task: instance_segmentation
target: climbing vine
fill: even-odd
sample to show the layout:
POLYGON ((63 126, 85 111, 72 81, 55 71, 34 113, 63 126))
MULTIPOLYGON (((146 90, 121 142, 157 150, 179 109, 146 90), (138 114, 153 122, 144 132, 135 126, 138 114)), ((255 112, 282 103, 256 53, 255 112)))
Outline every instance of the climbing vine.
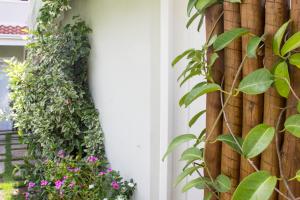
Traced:
MULTIPOLYGON (((295 137, 300 138, 300 114, 296 114, 289 116, 284 123, 284 130, 280 130, 280 126, 283 120, 283 115, 289 107, 282 107, 280 116, 276 120, 277 124, 274 127, 264 123, 258 124, 249 131, 246 137, 243 138, 236 135, 233 131, 232 126, 228 121, 226 109, 230 99, 240 94, 255 95, 262 94, 272 87, 276 90, 279 95, 284 98, 291 96, 298 101, 298 105, 292 105, 293 108, 297 108, 300 113, 300 99, 291 84, 289 72, 289 65, 296 69, 300 68, 300 55, 296 49, 300 47, 300 31, 290 36, 287 31, 290 25, 291 21, 290 19, 279 28, 273 38, 273 54, 277 56, 277 61, 274 65, 272 70, 263 67, 252 72, 246 76, 238 83, 238 78, 247 59, 257 59, 259 53, 264 45, 265 35, 257 36, 245 28, 235 28, 224 32, 218 35, 213 35, 213 29, 201 49, 190 49, 175 58, 172 64, 174 67, 183 59, 187 60, 187 64, 178 78, 181 87, 192 78, 198 76, 204 77, 205 81, 198 83, 180 99, 179 105, 187 108, 201 96, 215 92, 220 92, 220 100, 222 107, 214 121, 210 131, 206 129, 202 130, 200 134, 183 134, 173 139, 164 155, 163 160, 177 147, 181 144, 187 142, 191 142, 192 146, 184 150, 181 156, 181 160, 187 162, 182 172, 175 181, 176 185, 189 176, 194 174, 199 177, 184 185, 182 191, 185 192, 192 188, 205 189, 210 192, 206 193, 205 199, 220 199, 222 194, 231 190, 232 184, 230 177, 221 174, 215 178, 212 177, 206 160, 207 156, 216 156, 214 155, 206 155, 207 144, 212 143, 221 142, 227 145, 244 158, 249 164, 253 168, 254 172, 241 181, 232 196, 232 200, 251 200, 255 199, 264 200, 268 200, 271 196, 273 192, 277 192, 283 199, 289 199, 294 200, 300 198, 295 196, 289 186, 289 182, 294 181, 300 181, 300 170, 291 178, 285 177, 282 171, 282 162, 278 138, 285 130, 287 134, 291 134, 295 137), (247 35, 250 39, 245 50, 246 53, 233 76, 233 81, 230 90, 225 90, 223 84, 225 82, 219 83, 212 77, 212 69, 214 65, 220 58, 220 53, 234 41, 242 37, 247 35), (280 176, 275 176, 269 171, 263 171, 258 168, 251 159, 263 153, 274 139, 275 140, 280 171, 280 176), (218 122, 222 117, 229 133, 225 133, 215 138, 215 141, 211 141, 211 136, 218 122), (283 181, 285 189, 289 193, 287 195, 280 191, 276 186, 279 181, 283 181), (206 176, 202 175, 200 168, 207 172, 206 176), (211 51, 208 57, 209 50, 211 51)), ((198 30, 202 23, 204 14, 207 8, 222 2, 214 1, 210 1, 190 0, 188 4, 188 15, 195 11, 188 22, 187 27, 195 20, 199 19, 198 30)), ((189 122, 190 128, 205 112, 205 110, 200 110, 189 122)), ((232 3, 241 3, 238 1, 228 1, 232 3)), ((220 13, 219 21, 224 13, 220 13)))

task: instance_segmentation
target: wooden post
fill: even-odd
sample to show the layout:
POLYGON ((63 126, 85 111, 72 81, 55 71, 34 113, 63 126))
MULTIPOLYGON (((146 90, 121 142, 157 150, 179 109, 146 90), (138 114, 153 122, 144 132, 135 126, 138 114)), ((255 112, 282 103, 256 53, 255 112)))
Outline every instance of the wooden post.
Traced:
MULTIPOLYGON (((221 172, 231 178, 232 188, 228 193, 221 193, 221 200, 230 200, 239 182, 240 155, 234 151, 228 146, 223 143, 222 146, 221 172)), ((230 44, 224 51, 224 73, 225 79, 224 84, 224 88, 227 92, 230 90, 234 80, 236 74, 242 59, 241 39, 237 39, 230 44)), ((241 135, 242 131, 242 94, 235 97, 231 97, 228 104, 225 109, 226 116, 229 123, 235 135, 241 135)), ((224 1, 224 32, 241 26, 240 19, 240 9, 239 4, 231 3, 224 1)), ((223 121, 223 133, 228 135, 229 131, 225 123, 223 121)), ((241 79, 239 75, 236 85, 238 85, 241 79)))
MULTIPOLYGON (((273 37, 276 32, 282 24, 286 22, 288 18, 288 4, 286 0, 266 0, 265 9, 265 53, 264 64, 267 69, 271 70, 278 59, 273 53, 272 46, 273 37)), ((264 123, 269 125, 275 127, 281 111, 279 108, 285 107, 285 99, 280 96, 272 86, 264 95, 264 123)), ((261 158, 261 170, 269 171, 274 175, 279 177, 280 176, 278 163, 278 159, 276 149, 276 143, 275 138, 268 148, 262 153, 261 158)), ((270 200, 277 200, 278 193, 274 192, 270 200)), ((276 133, 280 142, 281 133, 276 133)), ((282 130, 283 123, 279 129, 282 130)))
MULTIPOLYGON (((220 173, 221 151, 221 142, 211 143, 209 142, 215 140, 222 132, 222 119, 219 120, 216 126, 212 132, 213 125, 222 107, 221 102, 220 96, 220 92, 215 92, 207 94, 207 99, 206 110, 206 128, 208 133, 211 133, 210 137, 210 141, 205 144, 206 148, 205 149, 206 163, 209 170, 210 175, 215 179, 220 173)), ((222 14, 223 10, 223 4, 216 4, 207 9, 205 14, 206 24, 206 35, 208 40, 211 35, 223 33, 223 17, 219 18, 222 14)), ((224 70, 223 56, 223 52, 219 52, 219 58, 216 62, 212 68, 212 77, 216 83, 221 84, 223 76, 224 70)), ((208 51, 208 60, 212 52, 211 48, 208 51)), ((205 171, 205 176, 209 177, 208 173, 209 172, 205 171)), ((211 199, 215 200, 215 197, 211 199)))
MULTIPOLYGON (((263 35, 264 19, 264 14, 261 0, 243 0, 240 5, 241 13, 241 26, 248 29, 252 33, 258 36, 263 35)), ((244 139, 249 131, 254 127, 259 124, 263 122, 263 95, 251 95, 243 94, 243 125, 242 134, 244 139)), ((263 67, 262 59, 261 55, 256 58, 247 58, 243 67, 243 78, 259 68, 263 67)), ((244 157, 241 157, 240 174, 240 181, 244 178, 255 171, 255 170, 244 157)), ((247 35, 242 37, 242 45, 243 57, 247 55, 247 47, 248 43, 252 36, 247 35)), ((255 165, 259 168, 260 157, 255 157, 257 158, 252 159, 255 165)))
MULTIPOLYGON (((283 170, 284 176, 288 179, 294 177, 296 173, 300 168, 300 139, 297 138, 289 133, 285 133, 284 136, 284 141, 282 149, 282 158, 283 170)), ((300 0, 291 0, 291 8, 292 30, 293 33, 300 31, 300 0)), ((290 66, 291 85, 295 91, 298 96, 300 95, 300 70, 294 66, 290 66)), ((288 107, 293 106, 287 110, 287 117, 297 113, 296 105, 298 103, 296 98, 291 94, 290 95, 287 102, 288 107)), ((297 180, 289 182, 289 186, 291 190, 296 197, 300 197, 300 184, 297 180)), ((286 189, 282 180, 280 183, 280 189, 284 194, 288 195, 287 189, 286 189)), ((281 196, 280 199, 284 199, 281 196)))

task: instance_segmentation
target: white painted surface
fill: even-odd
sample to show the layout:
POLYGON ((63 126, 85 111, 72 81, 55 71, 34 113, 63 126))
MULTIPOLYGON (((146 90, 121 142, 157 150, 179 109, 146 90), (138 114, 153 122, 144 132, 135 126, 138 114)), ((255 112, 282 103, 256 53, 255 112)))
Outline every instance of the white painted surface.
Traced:
POLYGON ((121 0, 117 1, 109 0, 74 0, 73 10, 67 17, 79 13, 93 30, 90 37, 92 48, 90 60, 90 87, 97 107, 101 115, 101 121, 105 134, 107 155, 114 169, 120 170, 122 175, 126 178, 133 178, 138 184, 135 200, 202 200, 202 191, 194 190, 182 195, 180 187, 172 188, 172 182, 180 172, 183 163, 178 162, 180 149, 163 164, 161 158, 171 138, 177 135, 192 131, 198 134, 204 126, 204 119, 196 125, 196 129, 187 129, 187 120, 205 106, 205 97, 193 104, 192 110, 186 110, 178 107, 178 100, 194 83, 190 83, 180 89, 176 81, 180 69, 172 70, 170 64, 174 57, 188 48, 200 46, 204 41, 204 32, 197 33, 195 26, 189 30, 184 29, 187 20, 185 12, 186 1, 161 0, 121 0))
POLYGON ((0 24, 3 25, 20 25, 22 26, 27 25, 27 17, 29 13, 29 1, 9 0, 0 0, 0 24))

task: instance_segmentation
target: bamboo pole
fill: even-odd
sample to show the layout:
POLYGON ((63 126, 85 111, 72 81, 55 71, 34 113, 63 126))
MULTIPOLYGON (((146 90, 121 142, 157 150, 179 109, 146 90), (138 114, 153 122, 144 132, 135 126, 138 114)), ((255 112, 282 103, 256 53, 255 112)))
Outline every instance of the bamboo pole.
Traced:
MULTIPOLYGON (((225 175, 231 178, 232 187, 230 191, 226 193, 221 193, 221 200, 230 200, 238 184, 239 180, 240 155, 234 151, 228 146, 222 143, 221 171, 225 175)), ((224 86, 225 90, 229 91, 232 85, 240 64, 242 61, 242 57, 241 40, 237 39, 230 44, 224 51, 224 86)), ((242 95, 237 95, 239 96, 231 97, 227 105, 224 110, 227 115, 227 119, 235 135, 241 135, 242 131, 242 95)), ((230 30, 234 28, 240 27, 240 9, 239 4, 230 3, 225 1, 224 4, 224 31, 230 30)), ((230 134, 227 127, 223 120, 223 134, 230 134)), ((241 79, 240 75, 237 80, 237 86, 241 79)))
MULTIPOLYGON (((288 17, 288 4, 286 0, 266 0, 265 7, 265 52, 264 65, 267 69, 271 70, 274 65, 278 59, 273 53, 272 47, 272 43, 273 37, 276 32, 283 23, 287 21, 288 17)), ((285 102, 284 98, 280 97, 276 91, 272 86, 264 95, 264 123, 269 125, 275 127, 281 112, 279 108, 285 107, 285 102)), ((278 163, 278 159, 276 151, 276 143, 275 138, 268 148, 262 153, 261 157, 261 161, 260 165, 262 170, 270 171, 274 175, 279 177, 280 176, 278 163)), ((276 200, 278 195, 275 191, 269 200, 276 200)), ((280 141, 280 133, 277 133, 280 141)), ((282 123, 279 129, 282 130, 282 123)))
MULTIPOLYGON (((213 141, 217 138, 218 135, 222 134, 222 120, 219 120, 215 127, 213 131, 212 130, 213 125, 222 107, 220 98, 220 94, 221 93, 217 92, 207 94, 207 99, 206 110, 206 124, 207 132, 211 133, 210 140, 213 141)), ((206 24, 206 34, 207 38, 215 34, 219 34, 223 32, 223 18, 221 17, 223 10, 223 4, 216 4, 207 9, 205 14, 206 24)), ((219 142, 212 143, 211 144, 209 140, 206 144, 205 153, 206 158, 205 159, 211 177, 215 179, 220 173, 221 153, 221 143, 219 142)), ((219 52, 219 58, 213 66, 212 69, 212 75, 213 79, 216 83, 221 84, 223 76, 224 70, 223 56, 223 52, 219 52)), ((212 51, 210 48, 207 55, 209 60, 212 51)), ((209 177, 208 171, 205 171, 205 176, 209 177)), ((217 199, 214 196, 212 199, 213 200, 217 199)), ((205 193, 209 192, 206 189, 205 193)))
MULTIPOLYGON (((300 140, 289 133, 285 133, 284 136, 284 140, 282 150, 282 158, 283 172, 284 176, 288 179, 294 177, 296 173, 300 168, 300 140)), ((291 8, 292 30, 293 33, 300 31, 300 0, 291 0, 291 8)), ((300 70, 295 67, 296 66, 291 66, 290 68, 291 84, 294 90, 299 97, 300 94, 300 70)), ((292 108, 288 108, 287 113, 287 117, 297 113, 296 104, 297 106, 297 100, 291 93, 287 102, 288 107, 292 106, 292 108)), ((300 197, 300 183, 295 180, 289 182, 289 186, 292 192, 296 197, 300 197)), ((280 183, 280 189, 284 194, 288 195, 288 192, 282 180, 280 183)), ((284 199, 281 196, 280 199, 284 199)))
MULTIPOLYGON (((259 36, 263 34, 264 20, 264 14, 262 5, 261 0, 245 0, 240 4, 241 14, 241 26, 248 29, 252 33, 259 36)), ((243 122, 242 135, 244 139, 249 131, 258 124, 262 123, 263 119, 263 95, 251 95, 243 94, 243 122)), ((243 69, 243 78, 259 68, 263 67, 262 59, 261 55, 256 58, 248 58, 245 62, 243 69)), ((241 157, 240 172, 240 181, 244 178, 255 171, 255 170, 244 157, 241 157)), ((242 36, 242 44, 243 58, 247 53, 247 47, 248 43, 252 36, 248 35, 242 36)), ((252 160, 257 167, 259 167, 260 159, 261 158, 257 157, 252 159, 252 160)))

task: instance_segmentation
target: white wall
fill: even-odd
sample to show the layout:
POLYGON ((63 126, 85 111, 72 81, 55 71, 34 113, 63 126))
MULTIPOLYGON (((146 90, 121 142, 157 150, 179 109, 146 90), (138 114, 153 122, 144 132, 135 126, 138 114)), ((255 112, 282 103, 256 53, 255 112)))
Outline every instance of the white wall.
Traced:
POLYGON ((176 81, 179 70, 172 70, 170 66, 171 60, 178 54, 190 47, 198 47, 204 40, 203 35, 196 32, 195 27, 190 30, 185 29, 186 18, 185 13, 187 1, 159 0, 74 0, 73 10, 66 17, 79 13, 93 30, 90 37, 92 48, 90 60, 90 85, 95 103, 101 114, 101 121, 105 134, 106 148, 108 157, 114 169, 121 170, 121 175, 127 178, 133 178, 138 184, 138 189, 135 196, 135 200, 202 200, 202 192, 198 190, 193 190, 185 194, 180 193, 181 187, 173 188, 172 183, 174 179, 180 172, 182 164, 178 162, 180 151, 177 152, 163 164, 161 158, 166 149, 170 139, 176 135, 192 131, 199 132, 200 128, 204 126, 204 120, 198 124, 197 130, 191 130, 187 128, 187 120, 204 105, 205 99, 193 105, 195 109, 185 110, 178 107, 178 100, 193 84, 192 82, 180 90, 176 81))

